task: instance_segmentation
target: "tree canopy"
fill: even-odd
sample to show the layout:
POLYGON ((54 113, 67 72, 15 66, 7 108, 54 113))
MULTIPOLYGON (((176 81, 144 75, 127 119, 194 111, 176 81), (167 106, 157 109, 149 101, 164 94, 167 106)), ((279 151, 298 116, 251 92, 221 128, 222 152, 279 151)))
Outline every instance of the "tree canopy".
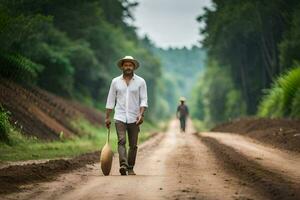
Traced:
MULTIPOLYGON (((198 17, 198 22, 205 22, 205 27, 200 30, 204 36, 203 45, 207 51, 209 63, 216 63, 213 68, 219 68, 217 75, 221 76, 228 75, 232 81, 232 89, 241 94, 241 101, 245 102, 246 110, 245 114, 252 115, 256 114, 258 105, 263 95, 263 90, 270 87, 274 79, 293 67, 299 60, 299 37, 300 33, 299 24, 300 2, 295 0, 277 0, 273 1, 261 0, 230 0, 226 1, 216 0, 212 1, 213 6, 205 9, 204 14, 198 17)), ((226 101, 225 104, 231 104, 226 100, 228 93, 225 93, 218 98, 226 101)), ((230 118, 223 112, 224 120, 230 118)), ((240 111, 244 110, 244 105, 241 103, 240 111)), ((213 80, 213 82, 218 82, 219 78, 213 80)), ((213 67, 208 63, 207 68, 213 67)), ((214 107, 210 113, 214 113, 214 107)))
POLYGON ((116 61, 126 55, 131 55, 140 60, 142 67, 136 72, 147 80, 149 91, 149 102, 151 109, 155 109, 156 101, 157 85, 161 75, 161 67, 158 60, 149 49, 144 46, 136 34, 135 27, 125 23, 126 19, 132 18, 132 10, 138 3, 125 0, 78 0, 70 1, 48 0, 42 1, 26 0, 20 1, 0 0, 0 44, 1 76, 36 85, 61 96, 72 98, 103 108, 111 79, 121 73, 116 66, 116 61))

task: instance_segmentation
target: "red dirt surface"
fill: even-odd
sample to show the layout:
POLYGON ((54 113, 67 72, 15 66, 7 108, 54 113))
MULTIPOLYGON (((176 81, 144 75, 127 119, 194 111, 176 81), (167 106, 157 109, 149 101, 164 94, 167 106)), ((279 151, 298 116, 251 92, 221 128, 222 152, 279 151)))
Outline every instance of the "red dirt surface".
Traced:
POLYGON ((300 162, 300 154, 271 147, 243 135, 214 132, 195 133, 192 123, 188 121, 187 130, 184 134, 180 132, 178 120, 172 120, 166 133, 160 133, 148 140, 140 146, 135 168, 136 176, 120 176, 118 154, 114 156, 112 171, 110 176, 103 176, 100 169, 99 158, 99 153, 87 154, 74 160, 58 160, 35 164, 10 166, 0 170, 0 182, 1 186, 0 199, 37 199, 60 199, 64 200, 89 199, 141 199, 145 200, 162 199, 170 200, 179 199, 197 199, 208 200, 215 199, 230 200, 234 199, 239 200, 253 199, 258 200, 300 200, 300 175, 298 169, 300 162), (73 169, 90 162, 95 164, 78 169, 73 169))
POLYGON ((45 140, 54 140, 59 139, 60 132, 64 132, 64 137, 69 138, 76 135, 81 135, 80 130, 78 130, 72 126, 71 122, 77 118, 84 117, 92 123, 99 126, 103 124, 104 120, 103 116, 100 112, 73 101, 64 99, 39 88, 32 86, 23 87, 11 81, 4 79, 0 79, 0 104, 11 113, 10 120, 19 128, 20 128, 25 135, 33 136, 45 140))
POLYGON ((257 140, 261 142, 273 145, 275 147, 293 151, 300 152, 300 120, 281 119, 249 118, 245 118, 243 119, 239 119, 226 123, 214 127, 211 131, 218 132, 226 132, 242 134, 257 140))
POLYGON ((20 186, 25 184, 43 181, 50 181, 59 174, 69 172, 76 169, 84 167, 88 164, 93 164, 100 160, 99 159, 100 152, 94 152, 92 153, 86 153, 71 159, 65 159, 67 160, 62 159, 52 160, 42 163, 24 164, 26 165, 14 165, 1 169, 0 170, 0 194, 13 192, 20 191, 20 186))

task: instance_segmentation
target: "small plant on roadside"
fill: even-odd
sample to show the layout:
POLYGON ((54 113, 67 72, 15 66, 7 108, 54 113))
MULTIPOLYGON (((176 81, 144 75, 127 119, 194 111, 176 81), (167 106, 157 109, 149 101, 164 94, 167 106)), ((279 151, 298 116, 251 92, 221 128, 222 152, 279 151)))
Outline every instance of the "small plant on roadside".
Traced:
POLYGON ((64 138, 64 132, 62 130, 59 134, 60 141, 61 140, 65 139, 64 138))

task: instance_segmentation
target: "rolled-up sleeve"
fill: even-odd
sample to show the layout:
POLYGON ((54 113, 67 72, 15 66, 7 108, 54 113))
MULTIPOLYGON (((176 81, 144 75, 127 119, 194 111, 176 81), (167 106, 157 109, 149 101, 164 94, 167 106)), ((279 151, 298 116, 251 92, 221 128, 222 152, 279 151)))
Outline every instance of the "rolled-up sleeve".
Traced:
POLYGON ((116 101, 116 89, 115 82, 116 81, 112 80, 109 91, 106 104, 106 108, 109 109, 113 109, 115 107, 116 101))
POLYGON ((147 92, 147 88, 146 83, 143 79, 143 81, 140 88, 140 107, 148 107, 148 103, 147 92))

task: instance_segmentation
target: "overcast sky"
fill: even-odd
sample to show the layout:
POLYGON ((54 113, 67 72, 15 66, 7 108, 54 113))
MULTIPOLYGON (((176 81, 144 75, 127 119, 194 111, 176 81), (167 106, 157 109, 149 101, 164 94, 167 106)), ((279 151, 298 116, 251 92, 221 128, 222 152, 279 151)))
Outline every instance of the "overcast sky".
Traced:
POLYGON ((157 46, 165 48, 170 46, 175 47, 181 47, 183 46, 190 47, 193 45, 199 45, 199 40, 201 40, 201 36, 199 34, 199 30, 200 24, 196 20, 197 16, 199 16, 203 11, 203 7, 209 7, 211 4, 210 0, 137 0, 139 3, 138 7, 134 9, 134 13, 135 20, 134 25, 138 27, 138 34, 141 35, 147 34, 150 38, 155 44, 157 46))

